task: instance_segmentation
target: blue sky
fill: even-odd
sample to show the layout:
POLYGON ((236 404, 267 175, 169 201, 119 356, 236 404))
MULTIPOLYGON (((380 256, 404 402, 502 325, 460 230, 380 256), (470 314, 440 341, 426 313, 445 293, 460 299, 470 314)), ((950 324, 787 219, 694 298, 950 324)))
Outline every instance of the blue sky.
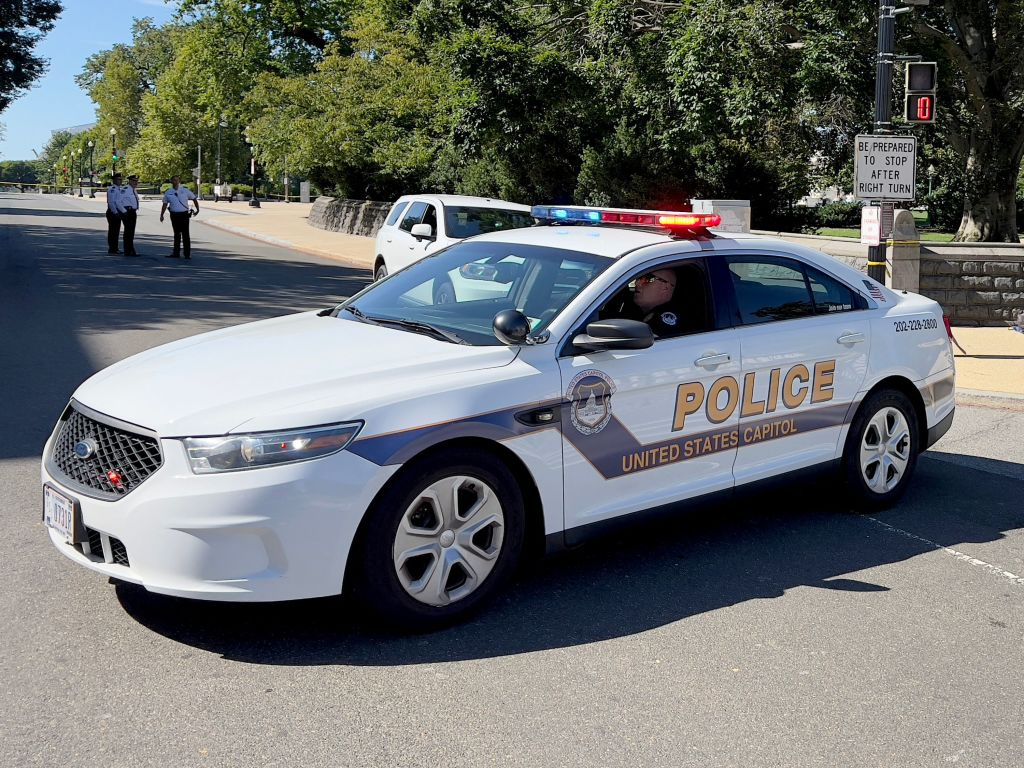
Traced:
POLYGON ((89 55, 131 40, 131 26, 134 18, 151 17, 158 25, 170 21, 177 6, 176 2, 166 3, 162 0, 63 0, 64 10, 53 29, 35 49, 37 55, 49 60, 49 69, 33 88, 18 99, 0 116, 0 122, 6 126, 6 135, 0 142, 0 160, 32 160, 32 150, 41 151, 53 130, 93 122, 95 118, 95 110, 88 96, 75 84, 74 79, 89 55))

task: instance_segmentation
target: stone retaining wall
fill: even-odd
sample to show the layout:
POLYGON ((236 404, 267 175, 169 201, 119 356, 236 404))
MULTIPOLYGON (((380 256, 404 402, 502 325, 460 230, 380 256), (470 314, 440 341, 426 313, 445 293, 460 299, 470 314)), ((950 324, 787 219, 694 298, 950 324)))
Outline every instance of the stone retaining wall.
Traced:
POLYGON ((972 325, 1002 325, 1024 311, 1024 246, 993 244, 966 245, 962 244, 941 245, 929 244, 922 247, 920 257, 920 292, 938 301, 955 324, 972 325))
POLYGON ((393 203, 362 200, 340 199, 321 196, 316 199, 310 212, 309 219, 310 225, 324 230, 366 236, 375 236, 385 219, 393 203))

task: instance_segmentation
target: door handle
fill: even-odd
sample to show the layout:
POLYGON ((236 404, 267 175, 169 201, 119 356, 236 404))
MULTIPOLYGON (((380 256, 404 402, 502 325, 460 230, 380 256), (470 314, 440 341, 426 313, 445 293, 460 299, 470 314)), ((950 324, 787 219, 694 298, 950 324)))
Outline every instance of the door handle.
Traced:
POLYGON ((708 368, 729 362, 731 359, 730 354, 724 353, 722 354, 714 354, 703 356, 695 360, 695 365, 708 368))
POLYGON ((861 332, 854 332, 852 333, 846 333, 837 339, 838 343, 843 344, 853 344, 865 341, 865 334, 861 332))

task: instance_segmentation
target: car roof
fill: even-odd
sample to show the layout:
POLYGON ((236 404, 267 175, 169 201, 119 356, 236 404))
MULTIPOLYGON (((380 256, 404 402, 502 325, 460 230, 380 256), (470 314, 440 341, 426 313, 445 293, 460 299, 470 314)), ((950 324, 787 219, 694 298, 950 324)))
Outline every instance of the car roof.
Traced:
POLYGON ((630 229, 618 227, 586 226, 535 226, 526 228, 512 229, 484 234, 472 238, 472 242, 483 241, 542 246, 593 254, 616 259, 625 253, 647 246, 672 243, 673 239, 665 233, 650 230, 630 229))
POLYGON ((494 198, 458 195, 438 194, 415 194, 402 196, 397 202, 410 201, 426 201, 437 202, 444 206, 459 206, 493 208, 530 212, 530 206, 494 198))

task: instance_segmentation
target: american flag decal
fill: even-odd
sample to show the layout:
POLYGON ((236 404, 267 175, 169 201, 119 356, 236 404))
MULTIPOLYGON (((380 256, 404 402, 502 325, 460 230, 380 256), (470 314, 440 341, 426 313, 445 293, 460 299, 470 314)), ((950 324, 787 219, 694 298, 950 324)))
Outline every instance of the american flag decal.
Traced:
POLYGON ((863 282, 871 296, 878 301, 885 302, 885 297, 878 285, 866 279, 863 282))

